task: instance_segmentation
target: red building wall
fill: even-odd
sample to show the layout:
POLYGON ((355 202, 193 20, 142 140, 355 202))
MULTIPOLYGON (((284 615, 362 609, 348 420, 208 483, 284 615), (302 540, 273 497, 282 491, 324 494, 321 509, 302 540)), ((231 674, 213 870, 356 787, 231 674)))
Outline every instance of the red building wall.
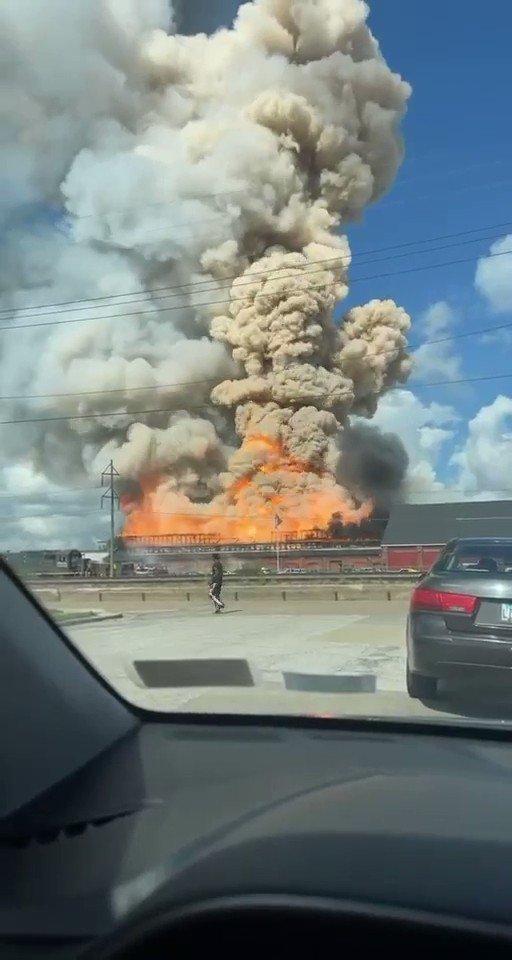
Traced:
POLYGON ((441 550, 441 546, 437 547, 413 546, 388 546, 383 548, 383 554, 384 564, 391 570, 398 570, 408 568, 423 570, 429 569, 431 565, 435 562, 441 550))
POLYGON ((423 547, 423 558, 424 562, 422 568, 423 569, 429 569, 432 565, 438 558, 442 548, 440 547, 433 548, 431 547, 423 547))

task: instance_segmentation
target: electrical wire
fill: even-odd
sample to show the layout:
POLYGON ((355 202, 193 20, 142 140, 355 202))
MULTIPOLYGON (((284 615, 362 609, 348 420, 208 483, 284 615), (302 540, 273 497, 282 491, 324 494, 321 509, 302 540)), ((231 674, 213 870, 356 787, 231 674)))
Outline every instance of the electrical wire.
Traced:
MULTIPOLYGON (((134 290, 117 294, 34 305, 18 308, 0 308, 0 320, 3 314, 23 313, 26 320, 33 316, 26 311, 44 310, 50 307, 52 316, 70 310, 54 311, 54 307, 64 307, 76 310, 88 309, 90 304, 98 302, 98 310, 103 306, 123 306, 138 302, 143 303, 148 302, 146 298, 156 293, 168 293, 169 297, 175 292, 186 290, 195 291, 213 283, 212 277, 197 281, 191 281, 181 284, 165 285, 148 291, 134 290), (111 303, 122 297, 140 297, 140 300, 136 299, 128 300, 123 303, 111 303)), ((429 244, 454 239, 483 231, 498 231, 512 226, 512 221, 508 220, 463 231, 426 238, 421 238, 394 245, 363 251, 354 256, 335 256, 311 262, 314 264, 340 264, 353 265, 358 262, 358 257, 365 256, 373 257, 377 254, 400 250, 421 244, 429 244)), ((275 270, 255 271, 248 282, 252 283, 257 278, 275 274, 275 270)), ((409 255, 413 256, 429 252, 436 252, 437 248, 429 248, 429 250, 415 251, 409 255)), ((233 281, 239 279, 239 273, 223 278, 221 282, 233 281)), ((476 242, 494 239, 491 237, 481 237, 467 242, 476 242)), ((212 289, 219 290, 218 284, 212 289)), ((43 317, 48 314, 38 314, 43 317)))
MULTIPOLYGON (((110 314, 99 317, 71 318, 60 321, 46 321, 35 323, 23 323, 0 326, 0 331, 17 331, 28 328, 55 326, 73 323, 80 323, 135 316, 145 316, 152 317, 161 313, 184 309, 184 305, 170 305, 172 306, 159 307, 146 311, 138 311, 110 314)), ((357 283, 380 279, 388 279, 397 276, 438 269, 442 267, 474 262, 475 257, 458 259, 435 264, 421 265, 398 271, 353 278, 351 282, 351 286, 357 283)), ((223 299, 214 301, 204 301, 190 305, 195 308, 207 306, 221 306, 227 299, 223 299)), ((510 250, 487 254, 485 259, 492 259, 512 255, 512 248, 510 250)), ((330 281, 311 286, 312 288, 333 287, 333 289, 337 286, 337 282, 330 281)), ((229 303, 247 301, 251 298, 246 296, 229 298, 229 303)), ((297 273, 281 276, 279 280, 297 278, 297 273)), ((273 295, 263 292, 255 295, 254 300, 273 295)), ((310 275, 317 272, 324 272, 325 268, 320 271, 310 270, 301 275, 310 275)), ((489 330, 498 328, 488 328, 489 330)))
MULTIPOLYGON (((138 416, 149 414, 158 414, 165 413, 170 415, 178 411, 165 407, 138 410, 118 411, 102 411, 86 414, 70 414, 46 417, 24 418, 17 418, 0 420, 0 425, 25 424, 72 421, 77 420, 97 420, 109 417, 125 417, 129 419, 138 416)), ((504 373, 486 376, 470 377, 423 383, 414 380, 414 389, 466 384, 512 378, 512 373, 504 373)), ((189 404, 183 408, 186 412, 212 409, 213 403, 203 403, 199 404, 189 404)), ((37 395, 31 398, 53 398, 75 396, 75 394, 47 394, 49 395, 37 395)), ((332 394, 318 395, 317 400, 330 399, 332 394)), ((203 381, 192 381, 183 385, 206 383, 212 382, 209 380, 203 381)), ((397 384, 396 389, 403 389, 405 385, 397 384)), ((18 400, 29 399, 29 397, 17 396, 18 400)), ((166 387, 178 386, 180 384, 170 384, 166 387)), ((153 389, 151 388, 133 388, 137 389, 153 389)), ((2 397, 1 401, 9 398, 2 397)))
MULTIPOLYGON (((242 519, 249 520, 261 521, 261 514, 254 515, 244 514, 243 517, 220 513, 199 515, 191 513, 162 511, 151 509, 151 515, 157 517, 172 517, 178 519, 191 519, 195 522, 207 523, 211 520, 218 520, 238 522, 242 519)), ((93 509, 84 512, 77 504, 77 513, 34 513, 21 515, 16 513, 0 515, 0 520, 16 523, 20 520, 33 518, 45 520, 55 519, 57 517, 71 517, 80 516, 81 518, 98 515, 98 511, 93 509)), ((446 498, 446 494, 460 493, 467 497, 469 490, 465 487, 447 487, 446 490, 435 491, 418 489, 414 491, 415 495, 427 494, 431 497, 437 496, 446 498)), ((488 491, 492 494, 512 494, 512 488, 497 488, 488 491)), ((409 502, 405 505, 416 506, 429 502, 428 499, 416 502, 409 502)), ((0 500, 12 499, 10 495, 0 495, 0 500)), ((97 493, 103 488, 87 488, 97 493)), ((287 518, 294 519, 295 515, 287 514, 287 518)), ((77 490, 73 489, 67 492, 75 494, 77 490)), ((451 502, 443 499, 440 504, 451 502)), ((12 497, 19 502, 20 498, 12 497)), ((26 498, 22 502, 26 504, 26 498)))
MULTIPOLYGON (((450 191, 450 202, 454 196, 459 196, 463 194, 477 192, 481 190, 491 189, 495 190, 500 187, 509 187, 512 183, 512 178, 508 177, 498 181, 491 179, 486 179, 474 184, 470 184, 463 186, 453 187, 450 191)), ((407 204, 410 208, 412 201, 411 196, 396 196, 396 190, 382 199, 380 208, 383 213, 387 213, 390 208, 407 204)), ((414 198, 414 203, 425 200, 432 200, 432 190, 421 194, 415 193, 414 198)), ((439 212, 443 214, 444 210, 439 212)))
MULTIPOLYGON (((157 296, 152 295, 153 291, 146 292, 142 291, 139 298, 131 299, 111 306, 129 306, 138 304, 152 308, 155 302, 183 297, 185 287, 194 286, 192 290, 187 289, 185 292, 190 295, 196 293, 199 286, 204 283, 210 284, 206 288, 198 291, 202 294, 219 293, 227 292, 228 296, 224 296, 217 302, 222 303, 227 300, 238 299, 229 297, 230 286, 223 286, 211 279, 199 281, 189 285, 179 285, 169 288, 170 292, 157 296)), ((358 265, 366 265, 370 263, 381 263, 433 253, 492 240, 494 236, 478 237, 417 251, 399 253, 388 257, 382 257, 377 260, 367 260, 358 265)), ((338 269, 341 265, 349 265, 352 261, 348 257, 345 264, 343 255, 322 260, 312 261, 302 272, 299 276, 308 276, 313 273, 324 272, 333 264, 333 269, 338 269), (310 269, 321 263, 320 269, 310 269)), ((36 316, 43 317, 48 316, 52 317, 73 312, 82 312, 90 309, 85 300, 79 305, 42 314, 25 314, 24 308, 20 311, 23 315, 23 319, 31 319, 36 316)), ((244 279, 240 278, 237 284, 237 290, 244 286, 252 286, 258 277, 268 277, 272 280, 276 274, 275 268, 272 270, 255 272, 249 275, 244 279)), ((93 314, 92 316, 76 318, 77 320, 106 319, 119 314, 109 314, 105 315, 93 314)), ((179 303, 175 308, 172 303, 157 309, 181 309, 195 305, 179 303)), ((287 275, 280 274, 276 279, 294 279, 299 275, 295 272, 287 275)), ((98 310, 108 308, 111 304, 99 304, 92 308, 98 310)), ((134 311, 121 316, 139 315, 141 311, 134 311)), ((141 313, 149 313, 156 312, 151 309, 141 313)), ((268 296, 263 291, 259 296, 268 296)), ((35 325, 49 325, 43 323, 35 325)), ((16 324, 17 329, 21 325, 16 324)))

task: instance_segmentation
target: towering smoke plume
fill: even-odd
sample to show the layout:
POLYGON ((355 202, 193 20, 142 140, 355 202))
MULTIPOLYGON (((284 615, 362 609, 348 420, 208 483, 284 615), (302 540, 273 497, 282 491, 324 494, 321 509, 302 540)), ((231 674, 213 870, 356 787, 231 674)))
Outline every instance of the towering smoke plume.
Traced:
POLYGON ((405 345, 410 317, 391 300, 375 300, 334 321, 336 307, 347 295, 351 250, 341 230, 391 185, 402 157, 398 127, 411 89, 388 68, 366 23, 368 8, 362 0, 256 0, 241 7, 232 30, 186 38, 174 33, 166 0, 1 0, 0 58, 9 76, 0 103, 3 136, 0 216, 5 238, 0 268, 5 320, 15 329, 3 333, 2 382, 4 394, 53 396, 12 402, 11 413, 18 418, 41 416, 62 419, 3 430, 0 446, 5 459, 29 457, 36 468, 58 483, 94 482, 111 456, 125 484, 126 532, 142 534, 202 530, 226 537, 270 535, 277 513, 284 532, 326 526, 333 512, 355 521, 368 515, 382 479, 361 483, 362 445, 339 440, 351 414, 371 417, 383 392, 406 379, 410 368, 405 345), (354 468, 340 466, 340 453, 359 458, 354 468))

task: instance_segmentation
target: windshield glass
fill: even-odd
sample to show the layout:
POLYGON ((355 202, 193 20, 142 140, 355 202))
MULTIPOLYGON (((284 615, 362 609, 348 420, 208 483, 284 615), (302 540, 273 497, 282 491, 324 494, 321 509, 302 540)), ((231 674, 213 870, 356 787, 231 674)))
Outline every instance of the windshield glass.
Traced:
POLYGON ((153 709, 225 713, 387 716, 446 722, 507 721, 512 715, 507 647, 512 615, 512 461, 510 345, 512 226, 506 219, 512 191, 508 170, 511 6, 495 0, 470 16, 465 1, 343 0, 72 0, 4 0, 0 5, 3 87, 0 147, 0 302, 2 555, 67 632, 74 644, 125 698, 153 709), (468 596, 447 577, 474 578, 468 596), (431 565, 447 582, 429 587, 431 565))
POLYGON ((498 574, 505 577, 512 577, 512 542, 484 541, 478 542, 466 541, 460 541, 447 549, 433 567, 434 573, 442 573, 451 572, 470 575, 479 574, 490 576, 498 574))

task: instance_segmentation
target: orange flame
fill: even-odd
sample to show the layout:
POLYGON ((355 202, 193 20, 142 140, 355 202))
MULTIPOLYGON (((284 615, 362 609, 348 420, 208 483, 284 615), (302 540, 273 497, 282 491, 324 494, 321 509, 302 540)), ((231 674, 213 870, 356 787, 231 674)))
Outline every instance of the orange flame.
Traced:
POLYGON ((193 502, 184 495, 168 489, 165 476, 146 476, 139 481, 140 495, 136 500, 126 497, 120 503, 127 517, 122 536, 150 536, 206 534, 220 543, 267 541, 289 535, 300 535, 313 530, 326 530, 333 514, 339 514, 345 523, 359 523, 370 515, 373 505, 370 501, 357 508, 348 493, 335 484, 331 476, 311 463, 300 460, 290 455, 279 440, 263 433, 247 436, 231 463, 243 464, 241 472, 225 491, 206 504, 193 502))

